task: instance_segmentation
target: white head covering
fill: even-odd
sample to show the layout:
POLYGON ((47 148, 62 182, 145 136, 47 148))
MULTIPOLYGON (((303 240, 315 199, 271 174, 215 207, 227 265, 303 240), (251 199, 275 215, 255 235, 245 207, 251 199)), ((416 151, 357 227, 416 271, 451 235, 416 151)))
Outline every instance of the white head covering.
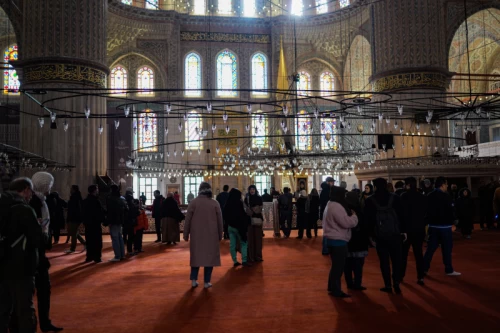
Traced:
POLYGON ((46 172, 38 172, 33 175, 31 179, 34 187, 34 191, 40 193, 44 195, 50 192, 54 182, 54 178, 50 173, 46 172))

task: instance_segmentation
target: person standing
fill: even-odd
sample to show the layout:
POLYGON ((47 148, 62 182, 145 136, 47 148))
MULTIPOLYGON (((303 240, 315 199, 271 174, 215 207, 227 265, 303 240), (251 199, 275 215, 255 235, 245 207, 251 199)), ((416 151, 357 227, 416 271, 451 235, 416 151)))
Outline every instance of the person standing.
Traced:
POLYGON ((273 198, 269 193, 268 195, 267 189, 263 189, 264 193, 262 196, 263 203, 264 202, 273 202, 273 198))
POLYGON ((191 271, 190 278, 193 288, 198 287, 198 275, 200 267, 204 267, 204 288, 212 288, 211 279, 213 267, 217 266, 221 266, 220 251, 220 246, 219 244, 222 239, 223 229, 222 213, 218 202, 212 199, 213 195, 211 185, 206 182, 202 182, 199 187, 198 197, 189 203, 184 227, 184 241, 190 241, 190 261, 191 271))
POLYGON ((308 197, 306 205, 307 221, 307 229, 306 234, 307 238, 312 238, 311 229, 315 230, 314 231, 314 236, 317 237, 318 225, 319 214, 320 206, 320 200, 318 192, 314 187, 308 197))
POLYGON ((223 210, 223 216, 224 220, 228 225, 228 229, 230 240, 230 252, 233 262, 233 266, 236 267, 241 265, 245 266, 249 266, 248 261, 248 237, 247 239, 249 225, 248 218, 244 208, 241 191, 233 187, 230 192, 225 206, 223 210), (237 261, 237 243, 240 243, 241 251, 242 263, 237 261))
POLYGON ((363 211, 364 210, 366 199, 372 195, 373 195, 373 185, 371 184, 367 184, 366 186, 365 184, 365 189, 363 193, 361 194, 360 199, 360 207, 363 211))
POLYGON ((190 191, 188 195, 187 196, 187 201, 188 205, 193 199, 194 201, 194 194, 190 191))
POLYGON ((427 200, 426 196, 418 192, 417 185, 417 180, 413 177, 409 177, 405 179, 406 192, 401 195, 401 201, 403 209, 403 218, 406 225, 407 235, 407 239, 402 246, 402 267, 401 280, 403 280, 406 274, 409 250, 412 247, 415 259, 417 272, 417 284, 424 286, 424 272, 423 245, 426 234, 426 227, 427 223, 426 219, 427 205, 427 200))
POLYGON ((180 200, 180 196, 178 192, 176 190, 173 195, 173 197, 177 204, 179 205, 181 204, 180 200))
MULTIPOLYGON (((229 195, 228 190, 229 192, 229 187, 228 185, 224 185, 223 188, 223 192, 219 193, 216 198, 220 205, 221 211, 223 211, 227 201, 229 195)), ((226 221, 223 221, 224 225, 224 239, 229 239, 228 226, 226 221)))
POLYGON ((248 262, 262 262, 263 260, 262 250, 263 246, 263 214, 262 216, 263 202, 261 196, 259 195, 255 185, 250 185, 248 189, 248 194, 245 200, 245 204, 248 216, 247 220, 250 219, 248 230, 248 262))
POLYGON ((464 188, 459 191, 457 200, 455 204, 457 215, 461 228, 462 236, 467 239, 471 239, 473 228, 474 219, 475 213, 475 205, 471 196, 471 192, 468 188, 464 188))
POLYGON ((145 206, 146 204, 147 198, 144 193, 145 192, 142 192, 139 198, 140 198, 140 200, 142 204, 142 206, 145 206))
POLYGON ((162 233, 161 228, 161 207, 164 199, 165 198, 161 195, 159 190, 155 190, 154 195, 155 199, 153 200, 152 213, 152 217, 155 221, 155 228, 157 236, 157 241, 156 239, 155 243, 159 243, 163 241, 161 237, 162 233))
POLYGON ((127 251, 127 256, 133 256, 136 254, 133 250, 133 247, 135 234, 134 230, 137 225, 137 220, 139 213, 138 206, 134 202, 133 193, 133 189, 130 187, 126 189, 125 198, 126 203, 128 209, 126 210, 124 222, 123 227, 123 237, 124 245, 126 245, 127 251))
POLYGON ((428 229, 429 238, 426 252, 424 256, 424 270, 426 274, 429 270, 433 256, 440 244, 443 258, 443 262, 445 266, 445 274, 449 276, 459 276, 462 274, 455 271, 452 265, 452 250, 453 246, 452 229, 455 219, 454 214, 452 198, 447 192, 447 180, 443 177, 438 177, 435 182, 435 190, 428 195, 428 202, 427 219, 429 223, 429 231, 428 229))
POLYGON ((278 201, 279 206, 279 210, 280 226, 284 234, 284 238, 289 238, 291 231, 292 226, 293 206, 293 196, 288 192, 290 191, 288 187, 284 187, 284 194, 280 195, 278 201))
POLYGON ((296 202, 297 221, 298 233, 297 239, 302 239, 303 237, 304 231, 307 227, 307 217, 306 208, 307 198, 307 194, 305 190, 301 190, 299 193, 299 197, 296 202))
POLYGON ((106 219, 106 223, 109 227, 110 236, 112 241, 112 246, 114 253, 114 258, 108 261, 113 262, 117 262, 125 258, 124 242, 122 234, 122 227, 124 223, 125 216, 127 208, 126 202, 121 198, 119 188, 117 185, 110 185, 111 192, 106 201, 107 214, 106 219))
POLYGON ((429 195, 432 191, 433 193, 434 187, 433 189, 431 180, 427 179, 425 179, 423 183, 422 191, 424 195, 429 195))
POLYGON ((366 199, 363 215, 367 222, 367 224, 372 232, 372 236, 375 240, 376 244, 376 248, 380 263, 380 267, 384 281, 385 287, 380 289, 383 292, 392 293, 393 289, 397 294, 401 293, 400 285, 401 279, 402 253, 402 238, 406 241, 406 234, 400 197, 387 191, 387 181, 382 178, 378 178, 373 181, 374 189, 374 194, 366 199), (392 285, 391 282, 391 262, 392 264, 392 285))
POLYGON ((38 248, 42 243, 43 237, 42 228, 33 209, 29 206, 33 193, 33 185, 30 178, 15 178, 9 185, 9 190, 0 195, 0 221, 4 223, 1 236, 5 236, 11 247, 11 251, 0 263, 0 332, 7 332, 9 328, 15 327, 17 332, 37 332, 37 320, 33 300, 35 289, 35 276, 39 263, 38 248))
POLYGON ((84 247, 85 252, 85 241, 81 235, 80 236, 79 230, 82 220, 81 204, 83 199, 80 191, 78 185, 72 185, 70 192, 70 198, 68 202, 67 224, 68 228, 68 234, 71 239, 71 244, 70 249, 66 250, 65 253, 70 254, 75 252, 77 243, 77 239, 84 247))
POLYGON ((167 198, 163 201, 162 206, 162 235, 163 243, 169 244, 173 243, 175 246, 177 242, 180 242, 180 229, 179 224, 185 217, 181 211, 172 193, 168 193, 167 198))
POLYGON ((405 188, 405 183, 402 181, 397 181, 395 185, 395 194, 401 197, 402 194, 406 191, 405 188))
POLYGON ((140 203, 140 201, 136 199, 134 199, 134 204, 136 204, 139 208, 139 215, 137 219, 138 222, 136 227, 134 229, 135 234, 134 241, 134 253, 137 254, 144 252, 142 249, 143 243, 143 235, 144 231, 148 230, 149 226, 149 224, 147 216, 145 211, 140 203))
MULTIPOLYGON (((334 186, 335 180, 331 177, 327 177, 325 181, 321 184, 320 203, 320 219, 323 220, 323 217, 324 211, 329 201, 330 195, 330 189, 334 186)), ((329 252, 326 241, 326 239, 323 235, 322 250, 322 254, 325 255, 329 255, 329 252)))
POLYGON ((351 228, 357 227, 358 219, 355 213, 348 206, 345 197, 345 189, 333 186, 331 190, 330 200, 325 208, 323 215, 323 231, 329 253, 331 260, 331 267, 328 282, 328 293, 336 297, 345 298, 350 296, 341 290, 341 278, 344 271, 345 263, 348 250, 347 244, 351 237, 351 228))
POLYGON ((52 192, 47 199, 53 201, 54 207, 53 212, 54 212, 51 216, 51 221, 50 225, 51 229, 54 240, 54 244, 58 244, 60 237, 60 232, 65 226, 65 222, 64 209, 68 207, 68 205, 66 201, 60 198, 58 192, 52 192))
POLYGON ((88 194, 87 198, 83 200, 82 206, 83 210, 83 221, 85 228, 85 235, 87 247, 86 258, 85 263, 93 262, 98 263, 102 262, 101 255, 102 257, 102 249, 103 245, 102 238, 102 225, 105 221, 105 212, 98 198, 99 192, 97 185, 90 185, 88 188, 88 194))

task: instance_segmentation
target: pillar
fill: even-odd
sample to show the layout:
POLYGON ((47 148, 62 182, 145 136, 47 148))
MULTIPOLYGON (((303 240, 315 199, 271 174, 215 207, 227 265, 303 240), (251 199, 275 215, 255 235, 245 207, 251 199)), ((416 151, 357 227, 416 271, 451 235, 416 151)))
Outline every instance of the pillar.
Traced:
MULTIPOLYGON (((70 95, 50 90, 59 88, 80 89, 105 88, 108 70, 105 65, 106 49, 106 30, 107 0, 85 0, 68 2, 64 0, 25 0, 23 8, 23 28, 19 50, 22 90, 32 93, 39 100, 45 101, 70 95)), ((78 184, 85 194, 88 184, 95 184, 95 174, 105 175, 107 166, 107 154, 106 99, 94 96, 86 96, 60 99, 46 104, 49 109, 56 110, 57 118, 57 129, 50 129, 50 121, 49 113, 23 93, 21 99, 21 109, 20 142, 21 148, 53 160, 76 166, 71 172, 52 172, 55 177, 54 189, 59 191, 66 196, 72 184, 78 184), (91 118, 85 119, 84 109, 88 107, 91 111, 91 118), (38 117, 45 117, 45 124, 43 128, 39 127, 38 117), (63 128, 64 119, 70 124, 66 133, 63 128), (104 128, 103 134, 99 135, 98 128, 101 123, 104 128)))

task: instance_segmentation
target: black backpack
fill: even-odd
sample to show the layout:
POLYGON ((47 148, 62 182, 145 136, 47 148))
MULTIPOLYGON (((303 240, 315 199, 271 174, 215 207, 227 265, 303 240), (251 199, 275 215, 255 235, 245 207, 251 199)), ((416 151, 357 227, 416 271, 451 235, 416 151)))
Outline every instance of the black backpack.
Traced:
POLYGON ((12 249, 24 239, 24 235, 22 235, 18 238, 13 241, 8 233, 9 227, 9 223, 11 220, 12 208, 18 204, 10 201, 6 202, 0 199, 0 264, 2 264, 7 258, 12 249))
POLYGON ((377 239, 384 240, 391 240, 396 238, 400 236, 399 220, 397 214, 395 210, 392 206, 394 198, 394 195, 391 195, 387 206, 383 207, 378 204, 374 197, 373 200, 377 210, 376 215, 376 221, 375 232, 377 239))

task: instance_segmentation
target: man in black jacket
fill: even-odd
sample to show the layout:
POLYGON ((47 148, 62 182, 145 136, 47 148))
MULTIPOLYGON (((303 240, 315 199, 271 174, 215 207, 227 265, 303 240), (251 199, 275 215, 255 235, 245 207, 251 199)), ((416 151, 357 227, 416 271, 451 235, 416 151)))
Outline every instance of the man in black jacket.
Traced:
POLYGON ((157 236, 157 241, 156 239, 155 243, 159 243, 162 241, 161 234, 162 236, 161 229, 161 207, 163 202, 165 198, 161 195, 159 190, 155 190, 154 195, 155 199, 153 201, 152 212, 152 216, 155 220, 155 228, 157 236))
POLYGON ((127 205, 124 199, 121 199, 119 187, 114 184, 110 186, 111 193, 106 200, 106 208, 107 212, 106 219, 106 225, 109 225, 110 237, 111 237, 113 250, 115 255, 113 259, 109 260, 111 262, 118 262, 124 259, 125 255, 123 238, 122 233, 122 229, 127 209, 127 205))
POLYGON ((363 215, 368 227, 372 232, 372 237, 376 242, 376 248, 380 263, 380 267, 384 281, 386 287, 379 289, 384 292, 392 293, 392 286, 397 294, 401 293, 400 285, 401 279, 402 253, 402 238, 406 241, 406 228, 404 223, 402 207, 400 197, 394 194, 389 193, 387 189, 387 181, 382 178, 378 178, 373 181, 374 189, 374 194, 366 199, 364 211, 363 215), (392 217, 383 220, 379 218, 384 217, 383 213, 392 217), (392 263, 392 285, 391 282, 391 261, 392 263))
POLYGON ((407 191, 402 194, 401 199, 403 210, 404 220, 407 232, 407 240, 403 242, 402 265, 402 280, 405 276, 410 245, 412 247, 416 263, 417 273, 417 284, 424 286, 424 276, 423 243, 426 235, 425 230, 426 222, 425 218, 427 209, 427 198, 422 194, 417 191, 417 180, 413 177, 409 177, 405 180, 405 184, 407 191))
POLYGON ((33 301, 33 297, 35 290, 35 276, 39 263, 38 248, 42 242, 42 229, 37 219, 34 211, 28 204, 32 197, 33 187, 31 180, 27 178, 18 178, 11 182, 8 192, 1 194, 0 199, 0 221, 5 224, 2 230, 2 236, 7 236, 6 240, 9 245, 9 251, 0 263, 0 332, 7 332, 10 323, 13 332, 37 332, 37 323, 33 301))
POLYGON ((284 190, 284 194, 278 198, 279 210, 280 227, 284 234, 284 238, 288 238, 290 236, 292 224, 293 200, 292 194, 289 193, 289 188, 285 186, 284 190))
POLYGON ((452 264, 452 249, 453 245, 452 230, 452 225, 454 224, 455 218, 452 199, 447 192, 447 180, 443 177, 438 177, 435 182, 435 190, 428 195, 428 201, 427 220, 429 224, 429 228, 428 232, 429 236, 428 245, 424 258, 424 268, 426 273, 429 270, 433 255, 441 243, 441 247, 445 268, 445 273, 450 276, 459 276, 461 273, 454 271, 452 264))
POLYGON ((269 194, 268 193, 267 189, 263 189, 264 193, 262 196, 263 203, 264 202, 273 202, 273 197, 269 194))
MULTIPOLYGON (((229 186, 224 184, 223 188, 223 192, 219 193, 216 198, 220 206, 221 210, 223 210, 226 204, 227 198, 228 200, 229 195, 228 190, 229 192, 229 186)), ((229 239, 228 225, 224 220, 223 227, 223 238, 225 239, 229 239)))
POLYGON ((86 258, 85 262, 91 262, 100 263, 101 261, 103 243, 102 242, 102 229, 101 225, 105 222, 105 212, 98 198, 99 192, 97 185, 90 185, 88 188, 88 194, 87 198, 83 200, 82 204, 83 222, 85 226, 85 235, 87 246, 86 258))

